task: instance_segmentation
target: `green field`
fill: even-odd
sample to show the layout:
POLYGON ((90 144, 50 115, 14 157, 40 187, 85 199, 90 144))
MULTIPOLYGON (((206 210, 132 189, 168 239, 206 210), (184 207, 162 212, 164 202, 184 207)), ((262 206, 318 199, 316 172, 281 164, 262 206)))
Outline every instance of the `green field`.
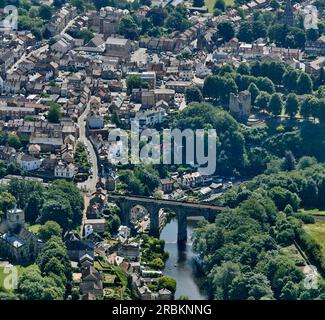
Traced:
POLYGON ((302 209, 298 211, 300 212, 300 213, 312 215, 317 215, 322 216, 324 215, 325 217, 325 210, 316 209, 312 209, 306 210, 307 209, 302 209))
MULTIPOLYGON (((206 6, 207 6, 210 13, 212 13, 214 9, 214 7, 216 0, 206 0, 206 6)), ((225 0, 226 5, 229 6, 233 4, 234 4, 234 0, 225 0)))
POLYGON ((322 249, 322 253, 325 258, 325 221, 318 221, 314 224, 308 224, 304 225, 304 228, 307 233, 318 243, 321 245, 322 249))

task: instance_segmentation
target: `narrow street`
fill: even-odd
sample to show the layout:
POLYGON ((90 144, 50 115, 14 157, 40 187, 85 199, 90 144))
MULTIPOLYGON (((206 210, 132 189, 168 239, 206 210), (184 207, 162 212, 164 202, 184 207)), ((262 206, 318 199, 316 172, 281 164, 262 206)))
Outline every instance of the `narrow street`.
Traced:
MULTIPOLYGON (((27 54, 25 53, 8 69, 7 73, 9 74, 16 70, 20 63, 21 63, 33 55, 38 55, 36 54, 41 53, 46 51, 49 49, 49 45, 47 43, 39 48, 31 51, 31 52, 27 54)), ((72 26, 76 19, 81 16, 78 15, 68 23, 64 29, 60 32, 60 35, 63 35, 68 28, 72 26)))
POLYGON ((80 189, 84 192, 84 200, 85 208, 83 212, 82 225, 81 230, 81 234, 83 233, 83 229, 85 222, 87 209, 93 193, 96 191, 96 186, 98 179, 98 168, 97 157, 93 146, 87 136, 86 131, 86 122, 87 116, 90 111, 90 103, 88 102, 86 107, 84 111, 81 115, 78 120, 79 132, 79 137, 78 141, 84 143, 84 144, 89 152, 89 158, 91 163, 92 173, 88 179, 84 182, 77 184, 80 189))

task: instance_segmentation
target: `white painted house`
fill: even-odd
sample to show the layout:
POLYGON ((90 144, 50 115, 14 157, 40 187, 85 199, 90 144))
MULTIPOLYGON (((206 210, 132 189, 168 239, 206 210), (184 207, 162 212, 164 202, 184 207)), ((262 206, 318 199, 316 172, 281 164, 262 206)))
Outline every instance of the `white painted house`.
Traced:
POLYGON ((36 158, 32 156, 24 154, 25 153, 20 153, 17 157, 17 163, 23 170, 30 171, 36 170, 40 168, 42 163, 41 159, 36 158))
POLYGON ((77 172, 77 167, 73 164, 72 163, 66 164, 61 161, 59 161, 57 165, 56 165, 54 169, 54 173, 55 177, 66 178, 70 179, 74 177, 74 176, 77 172))
POLYGON ((160 123, 164 122, 166 119, 167 114, 164 108, 160 107, 156 107, 151 109, 141 110, 137 112, 135 118, 132 120, 139 124, 139 127, 142 128, 153 126, 160 123))

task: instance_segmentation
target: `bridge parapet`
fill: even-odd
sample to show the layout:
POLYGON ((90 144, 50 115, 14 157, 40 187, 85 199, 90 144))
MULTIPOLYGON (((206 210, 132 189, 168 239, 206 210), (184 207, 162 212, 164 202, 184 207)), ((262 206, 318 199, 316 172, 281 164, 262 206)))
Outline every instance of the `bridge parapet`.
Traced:
POLYGON ((187 217, 192 216, 202 216, 209 221, 213 221, 218 213, 226 209, 225 207, 221 207, 198 203, 188 202, 184 202, 162 199, 156 199, 147 197, 133 196, 125 196, 112 194, 108 194, 108 200, 115 201, 121 210, 121 222, 125 225, 131 225, 131 209, 136 206, 139 205, 145 208, 150 213, 150 234, 157 237, 159 236, 159 209, 167 209, 176 213, 178 221, 178 242, 185 242, 187 237, 187 217))

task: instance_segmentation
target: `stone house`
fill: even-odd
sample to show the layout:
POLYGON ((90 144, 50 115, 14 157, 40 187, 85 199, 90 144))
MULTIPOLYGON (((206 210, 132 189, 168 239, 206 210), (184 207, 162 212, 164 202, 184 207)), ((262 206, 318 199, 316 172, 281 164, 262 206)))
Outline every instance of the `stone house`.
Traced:
POLYGON ((82 280, 80 284, 80 290, 82 294, 83 295, 87 294, 91 294, 98 298, 103 296, 103 275, 97 270, 92 266, 88 267, 82 271, 82 280))

